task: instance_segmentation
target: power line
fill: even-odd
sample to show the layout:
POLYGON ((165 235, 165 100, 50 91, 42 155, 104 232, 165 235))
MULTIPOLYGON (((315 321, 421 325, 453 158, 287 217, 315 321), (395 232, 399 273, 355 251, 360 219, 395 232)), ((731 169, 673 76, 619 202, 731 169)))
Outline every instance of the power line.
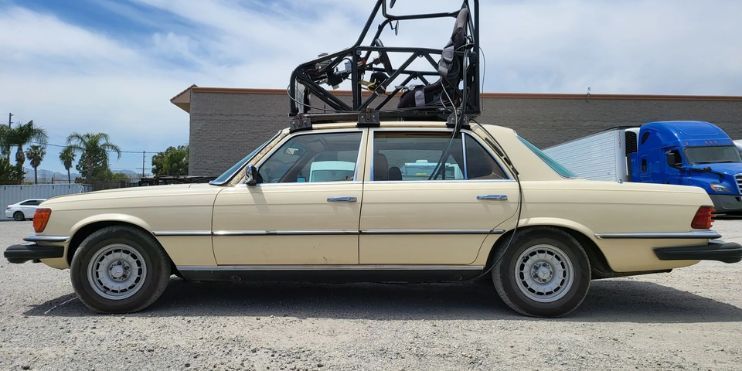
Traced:
MULTIPOLYGON (((162 151, 155 152, 153 151, 146 151, 138 150, 140 151, 132 150, 121 150, 118 152, 125 153, 141 154, 143 153, 152 154, 156 154, 162 152, 162 151)), ((34 142, 30 142, 33 144, 44 145, 48 146, 64 148, 69 147, 66 145, 54 144, 48 143, 34 142)), ((116 153, 116 151, 108 150, 105 151, 111 153, 116 153)))

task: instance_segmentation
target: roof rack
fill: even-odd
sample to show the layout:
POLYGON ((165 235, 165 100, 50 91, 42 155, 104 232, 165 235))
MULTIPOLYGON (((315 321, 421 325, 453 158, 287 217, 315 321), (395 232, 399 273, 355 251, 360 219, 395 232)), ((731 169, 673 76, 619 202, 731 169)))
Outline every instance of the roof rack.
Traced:
POLYGON ((458 10, 449 12, 402 15, 395 15, 388 13, 397 0, 377 0, 355 44, 349 48, 330 54, 324 54, 300 65, 292 72, 288 89, 292 130, 304 130, 310 128, 312 123, 358 120, 359 126, 376 126, 380 120, 446 120, 451 125, 460 127, 480 113, 479 32, 479 19, 478 0, 464 0, 458 10), (454 30, 447 45, 441 49, 410 47, 385 47, 379 37, 387 26, 397 34, 399 27, 399 22, 435 18, 455 18, 454 30), (344 101, 326 89, 337 87, 344 81, 350 81, 352 93, 350 102, 344 101), (377 18, 382 18, 376 32, 368 38, 371 26, 377 18), (310 100, 310 96, 317 97, 326 108, 316 108, 310 100), (389 108, 391 101, 396 97, 400 98, 397 107, 389 108), (390 56, 403 61, 399 66, 393 66, 390 56), (424 67, 412 67, 415 60, 423 60, 424 67))

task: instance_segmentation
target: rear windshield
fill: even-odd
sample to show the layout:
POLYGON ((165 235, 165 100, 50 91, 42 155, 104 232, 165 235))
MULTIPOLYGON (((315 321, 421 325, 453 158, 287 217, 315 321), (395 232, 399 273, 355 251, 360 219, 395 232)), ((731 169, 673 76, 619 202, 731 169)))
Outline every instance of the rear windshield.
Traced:
POLYGON ((524 144, 535 154, 550 167, 561 176, 567 178, 575 178, 576 174, 573 173, 565 167, 550 157, 542 151, 537 147, 522 137, 518 136, 519 140, 524 144))

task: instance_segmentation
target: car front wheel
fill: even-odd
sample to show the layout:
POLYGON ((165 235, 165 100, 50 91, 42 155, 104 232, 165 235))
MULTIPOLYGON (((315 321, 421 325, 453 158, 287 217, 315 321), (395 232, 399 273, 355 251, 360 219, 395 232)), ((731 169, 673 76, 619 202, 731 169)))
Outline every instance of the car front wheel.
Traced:
POLYGON ((492 277, 498 295, 510 308, 522 314, 531 316, 556 317, 565 315, 573 311, 583 302, 589 288, 591 275, 589 259, 577 240, 564 231, 551 228, 525 230, 518 232, 510 247, 496 252, 492 277))
POLYGON ((24 221, 25 219, 25 215, 20 211, 16 211, 13 215, 14 220, 17 221, 24 221))
POLYGON ((73 286, 81 301, 92 310, 105 313, 126 313, 139 311, 154 303, 166 289, 170 274, 170 261, 153 237, 139 230, 121 226, 113 226, 96 231, 86 238, 80 245, 73 258, 71 268, 71 278, 73 286))

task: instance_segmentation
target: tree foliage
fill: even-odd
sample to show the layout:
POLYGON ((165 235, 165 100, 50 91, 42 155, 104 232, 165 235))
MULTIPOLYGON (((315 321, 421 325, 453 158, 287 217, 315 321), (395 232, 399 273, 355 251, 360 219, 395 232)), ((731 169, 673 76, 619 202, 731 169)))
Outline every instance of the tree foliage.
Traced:
POLYGON ((152 157, 152 172, 154 176, 184 176, 188 174, 188 165, 189 149, 187 145, 183 145, 175 147, 170 146, 164 151, 158 153, 152 157))
POLYGON ((34 144, 30 146, 29 150, 26 152, 25 156, 29 159, 31 167, 34 169, 34 184, 38 184, 38 166, 42 163, 43 159, 46 154, 46 150, 44 146, 34 144))
POLYGON ((76 157, 76 155, 73 149, 68 146, 61 151, 59 155, 59 159, 62 163, 66 170, 68 174, 68 183, 71 183, 71 175, 70 170, 72 167, 76 157))
POLYGON ((22 184, 24 174, 23 171, 16 166, 14 166, 4 157, 0 157, 0 184, 22 184))
POLYGON ((110 142, 109 136, 105 133, 91 133, 81 134, 74 132, 68 136, 67 141, 68 147, 74 153, 80 153, 80 158, 76 168, 86 180, 101 179, 105 179, 110 172, 108 161, 108 152, 112 152, 117 154, 117 158, 121 158, 121 152, 118 146, 110 142))
POLYGON ((13 128, 9 128, 5 134, 7 143, 12 146, 16 146, 16 155, 15 153, 16 166, 22 168, 26 158, 23 148, 23 146, 33 141, 45 147, 48 137, 45 130, 34 125, 33 121, 29 121, 28 123, 19 125, 13 128))

